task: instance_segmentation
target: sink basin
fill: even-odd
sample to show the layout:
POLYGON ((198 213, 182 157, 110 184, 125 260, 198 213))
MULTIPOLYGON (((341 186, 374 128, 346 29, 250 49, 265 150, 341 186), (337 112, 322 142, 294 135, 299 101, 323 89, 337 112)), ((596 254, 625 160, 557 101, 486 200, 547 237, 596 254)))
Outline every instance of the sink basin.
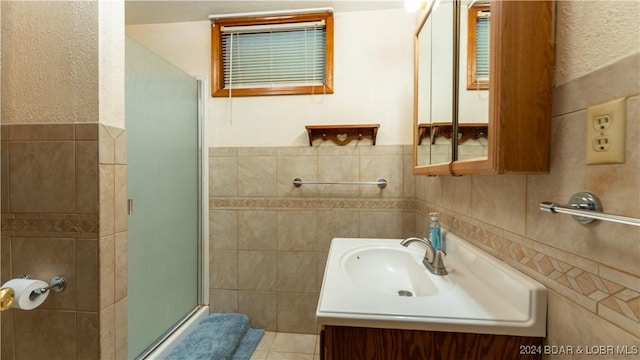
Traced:
POLYGON ((422 256, 406 250, 388 246, 371 246, 369 247, 362 247, 343 255, 341 263, 343 270, 353 282, 361 286, 384 295, 409 297, 414 296, 420 297, 433 295, 439 292, 439 289, 427 273, 422 261, 422 256))
POLYGON ((426 250, 424 245, 416 242, 406 247, 400 245, 401 239, 374 239, 336 238, 332 240, 327 260, 321 292, 316 313, 317 322, 321 325, 368 327, 434 331, 443 331, 541 337, 546 336, 546 287, 449 232, 443 231, 447 254, 444 260, 449 275, 440 276, 431 274, 421 263, 426 250))

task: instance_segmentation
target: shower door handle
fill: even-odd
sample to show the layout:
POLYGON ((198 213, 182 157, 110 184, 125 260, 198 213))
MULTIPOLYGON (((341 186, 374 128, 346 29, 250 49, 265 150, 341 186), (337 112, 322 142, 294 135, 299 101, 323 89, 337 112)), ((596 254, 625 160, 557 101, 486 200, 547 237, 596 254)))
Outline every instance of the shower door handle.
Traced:
POLYGON ((132 214, 133 210, 133 199, 129 198, 127 201, 127 214, 130 215, 132 214))

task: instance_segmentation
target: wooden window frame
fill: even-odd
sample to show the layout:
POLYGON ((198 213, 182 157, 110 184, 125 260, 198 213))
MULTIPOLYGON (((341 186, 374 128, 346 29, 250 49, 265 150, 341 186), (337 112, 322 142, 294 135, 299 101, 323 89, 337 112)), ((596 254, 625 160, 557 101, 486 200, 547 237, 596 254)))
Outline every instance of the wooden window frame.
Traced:
POLYGON ((477 80, 476 75, 476 45, 477 42, 476 33, 477 11, 490 11, 490 4, 486 3, 478 3, 480 4, 475 4, 468 9, 467 40, 467 90, 489 90, 489 80, 477 80))
POLYGON ((261 25, 318 21, 325 20, 326 41, 325 85, 286 85, 266 87, 231 89, 231 97, 278 95, 292 95, 313 94, 320 95, 333 93, 333 68, 334 64, 333 57, 334 53, 333 30, 333 12, 327 11, 325 12, 268 16, 236 18, 220 19, 215 21, 211 28, 212 55, 211 60, 212 72, 211 97, 229 97, 229 89, 224 87, 224 70, 221 34, 220 27, 226 26, 261 25))

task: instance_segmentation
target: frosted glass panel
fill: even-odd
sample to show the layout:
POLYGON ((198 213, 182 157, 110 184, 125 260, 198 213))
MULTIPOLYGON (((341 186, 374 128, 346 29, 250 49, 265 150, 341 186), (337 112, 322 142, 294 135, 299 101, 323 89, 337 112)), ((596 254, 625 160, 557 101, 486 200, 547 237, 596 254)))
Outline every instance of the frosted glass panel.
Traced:
POLYGON ((125 95, 126 125, 128 137, 128 184, 129 198, 133 199, 133 212, 129 217, 128 244, 128 300, 129 358, 136 357, 198 305, 197 279, 198 263, 198 160, 197 81, 174 66, 132 40, 126 39, 125 95))

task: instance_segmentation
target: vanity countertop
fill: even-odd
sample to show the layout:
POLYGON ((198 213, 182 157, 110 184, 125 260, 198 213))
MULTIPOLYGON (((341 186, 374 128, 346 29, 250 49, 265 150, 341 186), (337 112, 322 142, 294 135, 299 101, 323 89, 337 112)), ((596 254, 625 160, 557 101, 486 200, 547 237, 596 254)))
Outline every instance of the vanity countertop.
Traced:
POLYGON ((444 261, 449 274, 444 276, 433 275, 421 264, 426 249, 423 244, 414 243, 406 247, 400 245, 401 239, 336 238, 332 240, 316 314, 319 325, 354 326, 418 330, 462 332, 542 337, 546 335, 547 290, 544 286, 472 245, 450 232, 443 232, 447 254, 444 261))

